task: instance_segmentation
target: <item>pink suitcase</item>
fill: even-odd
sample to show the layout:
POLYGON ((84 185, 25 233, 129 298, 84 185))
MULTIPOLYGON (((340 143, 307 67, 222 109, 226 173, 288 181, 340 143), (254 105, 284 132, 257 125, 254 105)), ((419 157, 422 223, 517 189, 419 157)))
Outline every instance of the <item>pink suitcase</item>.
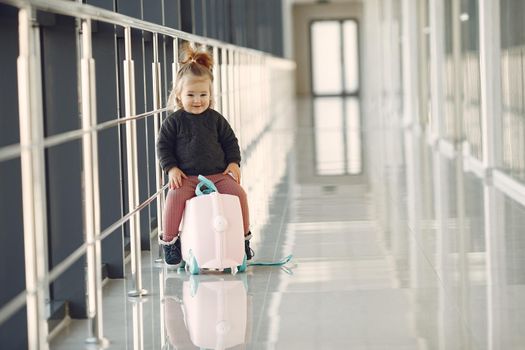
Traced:
POLYGON ((244 248, 244 238, 242 214, 239 200, 237 196, 218 193, 213 183, 204 177, 199 175, 200 182, 196 191, 199 195, 187 201, 182 222, 181 243, 182 257, 186 264, 186 269, 192 274, 199 274, 200 269, 214 269, 223 270, 230 267, 232 274, 245 271, 247 266, 244 248), (207 186, 209 194, 202 193, 201 186, 207 186))

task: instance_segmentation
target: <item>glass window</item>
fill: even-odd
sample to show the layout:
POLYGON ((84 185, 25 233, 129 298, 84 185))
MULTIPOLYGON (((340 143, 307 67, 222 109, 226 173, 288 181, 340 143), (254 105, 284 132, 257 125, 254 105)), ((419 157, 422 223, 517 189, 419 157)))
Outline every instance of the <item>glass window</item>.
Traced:
POLYGON ((312 68, 313 90, 314 94, 340 94, 342 90, 341 43, 341 37, 340 25, 338 21, 318 21, 313 23, 311 28, 312 42, 312 68))
POLYGON ((344 59, 345 81, 345 92, 350 93, 356 93, 359 88, 358 42, 357 22, 351 20, 347 20, 343 22, 343 39, 344 37, 343 46, 344 59))
POLYGON ((311 27, 312 69, 312 90, 314 95, 334 95, 357 94, 359 89, 359 67, 358 26, 355 20, 328 20, 324 21, 314 21, 311 27))

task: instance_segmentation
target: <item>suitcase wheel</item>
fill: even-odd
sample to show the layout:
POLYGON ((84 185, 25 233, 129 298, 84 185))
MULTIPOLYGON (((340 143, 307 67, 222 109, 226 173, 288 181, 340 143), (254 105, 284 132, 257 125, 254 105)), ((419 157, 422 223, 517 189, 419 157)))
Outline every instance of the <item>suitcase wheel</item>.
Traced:
POLYGON ((244 256, 242 264, 238 266, 238 271, 241 272, 245 272, 247 268, 247 258, 245 253, 244 256))

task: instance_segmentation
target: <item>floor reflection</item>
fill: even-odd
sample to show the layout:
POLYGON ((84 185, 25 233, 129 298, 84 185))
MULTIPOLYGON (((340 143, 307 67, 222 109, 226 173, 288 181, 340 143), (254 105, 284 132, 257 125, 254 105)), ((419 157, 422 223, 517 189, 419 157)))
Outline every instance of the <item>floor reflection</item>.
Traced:
POLYGON ((234 276, 222 275, 197 275, 185 276, 184 280, 176 278, 167 278, 166 287, 170 292, 164 296, 164 317, 167 340, 164 350, 173 349, 197 348, 214 349, 228 349, 244 343, 246 339, 248 314, 247 280, 245 273, 234 276))
MULTIPOLYGON (((525 347, 525 332, 521 331, 525 316, 525 211, 522 205, 508 198, 492 184, 466 171, 461 158, 443 154, 428 145, 424 135, 396 124, 394 119, 374 123, 367 119, 375 116, 363 115, 368 130, 362 131, 348 119, 357 118, 359 108, 347 99, 300 100, 296 128, 280 127, 262 138, 252 152, 267 152, 264 163, 257 155, 245 177, 253 206, 255 260, 276 260, 293 253, 293 275, 277 267, 249 266, 247 273, 234 275, 209 273, 193 277, 184 272, 170 271, 152 264, 156 256, 144 251, 145 283, 153 295, 142 304, 131 304, 125 296, 126 285, 105 289, 105 310, 118 310, 107 314, 107 336, 115 348, 146 349, 242 348, 249 349, 465 350, 513 350, 525 347)), ((75 349, 83 335, 71 341, 67 337, 56 349, 75 349)))
MULTIPOLYGON (((525 237, 521 234, 525 228, 525 212, 522 205, 509 199, 489 181, 484 181, 475 174, 464 171, 463 157, 446 156, 427 145, 425 139, 409 130, 403 131, 388 130, 387 133, 397 133, 404 141, 400 152, 390 153, 388 160, 372 157, 378 166, 371 175, 372 191, 374 195, 374 206, 380 209, 378 219, 388 252, 396 257, 397 270, 408 269, 407 275, 403 275, 402 285, 414 290, 415 304, 411 307, 418 320, 417 336, 440 349, 519 349, 525 344, 525 336, 516 328, 517 323, 525 320, 524 269, 525 237), (422 267, 430 264, 430 269, 422 267)), ((383 150, 394 149, 395 138, 382 137, 380 133, 371 133, 383 150)))
POLYGON ((362 170, 362 142, 360 122, 360 103, 358 97, 318 97, 312 100, 313 104, 313 117, 315 153, 315 166, 317 175, 349 175, 360 174, 362 170))

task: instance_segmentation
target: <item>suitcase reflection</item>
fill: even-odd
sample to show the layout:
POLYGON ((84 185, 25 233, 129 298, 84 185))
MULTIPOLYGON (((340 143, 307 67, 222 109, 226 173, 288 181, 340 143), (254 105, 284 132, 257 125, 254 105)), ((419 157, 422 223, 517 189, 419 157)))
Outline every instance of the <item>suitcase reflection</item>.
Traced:
POLYGON ((165 324, 168 341, 170 345, 169 349, 191 349, 195 348, 214 349, 229 349, 233 347, 240 349, 245 347, 240 345, 245 343, 247 334, 248 302, 246 275, 241 276, 217 275, 193 275, 187 280, 183 281, 182 290, 182 299, 175 296, 166 296, 164 300, 165 324))

